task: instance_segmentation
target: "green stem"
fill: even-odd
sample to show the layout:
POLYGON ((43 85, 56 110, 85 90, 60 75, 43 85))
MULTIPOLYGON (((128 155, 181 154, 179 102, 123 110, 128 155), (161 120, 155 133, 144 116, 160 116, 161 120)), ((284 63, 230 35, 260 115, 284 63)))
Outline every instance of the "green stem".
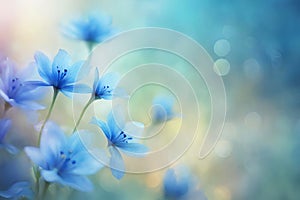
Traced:
POLYGON ((78 119, 72 132, 73 133, 75 132, 79 125, 86 111, 89 106, 94 100, 95 99, 93 95, 92 95, 88 102, 87 103, 84 107, 78 119))
POLYGON ((38 146, 40 146, 41 135, 46 123, 50 117, 51 114, 56 100, 57 96, 59 92, 60 91, 56 88, 52 88, 54 89, 53 97, 49 110, 43 123, 40 130, 38 138, 38 146))
POLYGON ((41 193, 41 199, 44 199, 46 195, 48 189, 50 185, 50 183, 46 181, 45 181, 43 189, 41 193))
POLYGON ((94 42, 86 42, 86 43, 89 53, 91 53, 95 44, 94 42))
POLYGON ((39 182, 40 176, 40 172, 38 168, 39 167, 33 166, 33 169, 32 167, 35 177, 36 177, 35 192, 35 199, 38 199, 39 193, 39 192, 40 186, 39 188, 40 180, 39 182))

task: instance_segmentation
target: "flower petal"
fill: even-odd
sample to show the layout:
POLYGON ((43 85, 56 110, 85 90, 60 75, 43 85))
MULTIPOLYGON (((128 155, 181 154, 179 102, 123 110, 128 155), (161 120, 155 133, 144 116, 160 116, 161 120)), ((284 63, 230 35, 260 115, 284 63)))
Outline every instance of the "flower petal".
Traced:
POLYGON ((184 196, 188 192, 190 184, 190 178, 189 173, 188 173, 185 171, 180 171, 182 172, 178 175, 180 176, 176 176, 174 169, 168 169, 166 173, 164 179, 164 187, 165 195, 169 197, 180 197, 184 196))
POLYGON ((88 67, 84 65, 84 61, 79 61, 75 63, 69 68, 68 73, 68 78, 70 82, 74 82, 80 80, 86 75, 89 73, 88 67), (84 70, 85 69, 87 70, 84 70))
POLYGON ((18 197, 20 197, 24 196, 30 198, 32 198, 33 194, 31 190, 30 191, 30 186, 29 182, 23 181, 19 182, 18 182, 12 185, 8 190, 4 191, 0 191, 0 196, 6 198, 14 198, 18 199, 18 197))
POLYGON ((85 151, 82 151, 78 153, 71 159, 78 161, 75 167, 68 172, 80 175, 90 175, 95 173, 100 170, 103 166, 100 162, 95 159, 89 152, 85 151))
POLYGON ((117 113, 117 109, 116 108, 116 112, 111 111, 108 115, 107 118, 107 124, 110 130, 111 136, 112 141, 114 138, 118 136, 121 131, 121 130, 124 126, 125 122, 124 121, 123 115, 121 113, 117 113), (118 120, 116 120, 116 117, 118 117, 118 120))
POLYGON ((35 147, 25 147, 24 150, 27 155, 32 161, 34 163, 38 166, 44 169, 46 169, 47 168, 47 164, 45 160, 44 161, 44 157, 40 150, 41 149, 39 149, 35 147))
POLYGON ((95 117, 93 117, 91 121, 91 123, 96 125, 100 127, 103 132, 108 140, 111 140, 111 135, 110 130, 106 123, 100 120, 99 120, 95 117))
POLYGON ((116 73, 112 73, 112 72, 104 75, 101 78, 96 84, 94 82, 94 85, 96 85, 95 90, 95 94, 96 98, 100 99, 104 99, 111 100, 113 97, 113 93, 115 88, 117 84, 119 79, 119 75, 116 73), (108 90, 104 89, 104 87, 108 87, 110 89, 108 90))
POLYGON ((21 101, 23 102, 18 102, 17 105, 23 109, 26 110, 40 110, 45 109, 45 106, 39 104, 33 101, 21 101))
POLYGON ((59 49, 58 53, 56 55, 53 60, 52 67, 52 75, 58 74, 57 73, 57 68, 61 69, 65 69, 69 70, 70 67, 69 64, 71 60, 71 58, 69 54, 64 50, 63 49, 59 49))
POLYGON ((38 52, 35 53, 34 57, 36 62, 38 66, 38 71, 40 75, 46 82, 51 83, 51 77, 52 72, 51 70, 50 61, 48 57, 44 54, 43 53, 38 51, 38 52))
POLYGON ((61 88, 61 90, 62 90, 73 93, 91 93, 92 91, 92 89, 88 86, 84 84, 75 84, 73 85, 67 85, 61 88))
POLYGON ((23 83, 27 85, 40 86, 51 86, 51 84, 41 81, 27 81, 23 83))
POLYGON ((173 169, 168 169, 166 173, 165 174, 163 181, 164 187, 164 191, 166 196, 170 196, 173 195, 173 194, 176 190, 177 182, 175 173, 173 169))
POLYGON ((11 100, 4 91, 0 90, 0 95, 5 101, 10 103, 11 100))
POLYGON ((102 76, 99 81, 100 85, 101 86, 105 86, 107 85, 111 87, 111 88, 115 88, 120 78, 120 77, 117 73, 113 72, 109 72, 111 73, 108 73, 102 76))
POLYGON ((41 153, 45 156, 45 160, 51 165, 55 164, 55 159, 56 161, 57 156, 59 156, 61 150, 63 150, 66 146, 66 138, 62 130, 54 123, 50 121, 46 123, 44 130, 41 137, 41 142, 40 147, 41 153))
POLYGON ((57 174, 57 170, 41 170, 42 177, 47 181, 50 182, 55 182, 62 183, 61 177, 57 174))
POLYGON ((19 149, 12 145, 8 144, 3 144, 3 146, 6 150, 7 152, 13 155, 17 154, 19 151, 19 149))
POLYGON ((63 184, 71 187, 77 190, 81 191, 88 192, 92 190, 93 190, 93 185, 91 181, 86 177, 85 176, 81 176, 70 174, 62 174, 62 176, 63 184))
POLYGON ((95 70, 94 82, 93 85, 93 92, 95 93, 96 88, 99 80, 99 71, 97 67, 95 70))
POLYGON ((49 182, 53 182, 58 183, 62 185, 68 186, 81 191, 91 191, 93 187, 92 183, 86 177, 77 175, 64 173, 59 175, 58 174, 56 170, 42 170, 42 172, 41 172, 44 179, 49 182))
POLYGON ((120 144, 116 144, 120 149, 124 151, 129 153, 133 153, 134 154, 129 154, 135 156, 133 155, 139 156, 135 154, 143 154, 148 152, 149 151, 148 147, 145 146, 145 145, 137 143, 118 143, 120 144))
POLYGON ((11 120, 7 119, 0 119, 0 128, 1 126, 0 135, 0 144, 1 142, 4 138, 8 131, 11 126, 11 120))
POLYGON ((112 146, 110 146, 109 149, 111 155, 110 162, 110 166, 112 174, 115 178, 120 179, 124 176, 125 166, 123 159, 118 149, 112 146))

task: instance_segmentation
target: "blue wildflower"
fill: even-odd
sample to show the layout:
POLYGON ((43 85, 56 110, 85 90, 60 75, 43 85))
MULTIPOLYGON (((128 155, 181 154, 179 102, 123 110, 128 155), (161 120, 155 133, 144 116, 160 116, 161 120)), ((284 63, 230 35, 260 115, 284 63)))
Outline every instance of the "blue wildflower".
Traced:
POLYGON ((154 98, 152 103, 153 107, 152 118, 154 122, 154 123, 158 123, 168 121, 180 115, 174 113, 173 107, 174 105, 174 99, 170 97, 166 96, 158 96, 154 98))
POLYGON ((121 179, 124 175, 125 165, 123 159, 119 150, 120 150, 129 155, 134 155, 146 153, 149 149, 147 147, 141 144, 134 142, 132 137, 128 134, 133 131, 139 132, 143 130, 144 126, 138 122, 130 122, 125 124, 124 121, 119 118, 120 120, 116 121, 113 116, 112 112, 108 115, 106 123, 94 117, 91 123, 98 125, 101 129, 106 137, 108 142, 108 147, 111 155, 110 160, 110 165, 113 176, 117 178, 117 179, 121 179), (128 125, 132 124, 133 126, 128 125), (128 128, 131 127, 131 131, 130 128, 128 128))
POLYGON ((119 76, 115 73, 108 73, 99 79, 99 72, 97 68, 96 67, 95 77, 93 87, 93 91, 94 97, 97 101, 97 99, 102 99, 111 100, 113 97, 122 95, 119 88, 116 88, 117 82, 118 84, 119 76))
POLYGON ((4 191, 0 191, 0 196, 9 199, 20 199, 25 197, 29 199, 33 199, 33 193, 30 187, 30 183, 25 181, 21 181, 12 185, 8 190, 4 191))
POLYGON ((18 149, 12 145, 5 143, 4 140, 5 135, 7 134, 9 129, 11 125, 11 120, 7 119, 0 119, 0 128, 1 126, 0 133, 0 148, 3 148, 8 152, 12 154, 14 154, 18 153, 18 149))
POLYGON ((48 122, 46 125, 41 138, 40 148, 32 147, 25 147, 25 151, 29 158, 40 168, 42 177, 48 182, 52 182, 57 183, 74 188, 81 191, 89 191, 93 188, 91 181, 84 175, 90 175, 95 173, 103 166, 98 162, 96 161, 83 145, 80 139, 78 131, 68 138, 67 139, 63 132, 57 125, 52 122, 48 122))
POLYGON ((90 92, 90 88, 83 84, 79 84, 75 82, 80 80, 84 74, 79 72, 84 62, 82 61, 77 62, 72 65, 70 65, 71 58, 69 54, 64 50, 60 49, 54 59, 52 65, 51 64, 49 59, 46 55, 41 52, 36 52, 35 56, 35 60, 38 66, 38 71, 40 75, 45 81, 33 81, 30 83, 40 86, 53 86, 56 90, 60 91, 68 97, 72 92, 79 93, 86 93, 90 92))
POLYGON ((64 35, 72 39, 81 40, 91 44, 96 44, 101 42, 108 37, 115 33, 117 31, 110 25, 112 24, 112 20, 110 16, 108 16, 97 14, 91 14, 89 15, 72 21, 68 24, 63 27, 62 32, 64 35))
POLYGON ((176 175, 174 169, 168 169, 165 175, 163 185, 164 183, 164 193, 166 197, 171 198, 178 198, 183 196, 186 194, 187 194, 189 187, 189 181, 188 177, 183 177, 179 180, 178 180, 176 175))
POLYGON ((5 101, 7 106, 18 107, 27 110, 36 110, 43 109, 44 106, 34 102, 42 97, 41 93, 34 85, 26 84, 25 83, 31 70, 30 67, 23 70, 24 71, 17 72, 14 63, 7 59, 0 63, 0 95, 5 101))
POLYGON ((184 200, 196 199, 199 200, 208 200, 205 196, 202 191, 195 187, 196 183, 197 184, 194 180, 194 176, 192 176, 188 170, 183 168, 178 169, 180 170, 176 170, 176 174, 174 169, 168 169, 166 173, 165 174, 163 182, 164 195, 167 199, 184 200))

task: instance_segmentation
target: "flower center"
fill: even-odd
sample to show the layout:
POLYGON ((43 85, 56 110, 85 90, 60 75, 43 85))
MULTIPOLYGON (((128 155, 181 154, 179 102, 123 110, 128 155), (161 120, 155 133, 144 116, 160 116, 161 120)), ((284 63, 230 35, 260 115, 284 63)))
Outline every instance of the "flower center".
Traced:
POLYGON ((127 143, 131 140, 133 139, 133 138, 127 135, 122 131, 121 131, 117 137, 115 139, 116 143, 127 143))
POLYGON ((57 87, 59 87, 59 86, 66 76, 68 71, 67 69, 60 69, 57 65, 57 87))
POLYGON ((96 96, 98 98, 102 98, 103 95, 111 94, 112 90, 109 85, 107 85, 103 86, 100 90, 97 90, 100 92, 96 93, 95 97, 96 96))
POLYGON ((15 95, 19 90, 19 88, 23 86, 24 85, 20 82, 19 78, 15 77, 16 78, 12 78, 11 83, 11 85, 8 90, 8 94, 9 98, 13 98, 15 95))
POLYGON ((76 160, 72 159, 72 151, 69 150, 68 152, 62 151, 60 151, 60 159, 57 165, 56 166, 56 170, 57 168, 58 172, 60 172, 66 169, 67 168, 69 169, 75 166, 76 164, 76 160))

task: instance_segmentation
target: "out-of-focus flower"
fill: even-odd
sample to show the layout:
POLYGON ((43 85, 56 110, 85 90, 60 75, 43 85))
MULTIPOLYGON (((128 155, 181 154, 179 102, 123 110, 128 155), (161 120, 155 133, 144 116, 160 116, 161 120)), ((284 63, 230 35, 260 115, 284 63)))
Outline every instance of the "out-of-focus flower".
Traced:
POLYGON ((0 119, 0 128, 1 126, 0 133, 0 148, 3 148, 8 152, 12 154, 14 154, 18 153, 19 150, 14 146, 6 143, 4 142, 4 138, 8 132, 9 129, 11 125, 11 120, 7 119, 0 119))
POLYGON ((30 66, 27 68, 17 73, 14 63, 8 59, 6 59, 0 63, 0 97, 3 98, 8 105, 21 108, 27 110, 39 110, 45 107, 35 102, 37 100, 41 98, 42 96, 39 90, 37 90, 36 86, 29 84, 25 84, 26 79, 27 79, 31 72, 30 66))
POLYGON ((99 14, 91 14, 87 16, 79 18, 80 19, 75 19, 71 21, 66 25, 64 25, 62 29, 62 33, 66 36, 72 39, 80 40, 84 41, 88 43, 92 46, 95 44, 102 42, 103 40, 115 33, 116 33, 116 30, 111 26, 112 22, 111 16, 107 16, 99 14))
POLYGON ((182 177, 179 181, 175 173, 174 169, 168 169, 165 175, 163 184, 164 188, 164 193, 166 197, 171 198, 178 198, 183 196, 187 193, 190 186, 189 184, 190 184, 188 177, 182 177))
POLYGON ((166 96, 158 96, 154 98, 152 103, 153 109, 152 114, 152 118, 154 122, 155 123, 159 123, 167 121, 180 116, 179 114, 174 113, 173 107, 174 105, 174 99, 170 97, 166 96))
POLYGON ((96 173, 102 166, 98 161, 96 161, 83 145, 80 139, 78 131, 68 138, 67 138, 61 129, 57 125, 52 122, 48 122, 46 125, 42 135, 41 140, 40 148, 32 147, 25 147, 25 151, 29 158, 40 168, 42 177, 48 182, 52 182, 57 183, 74 188, 81 191, 88 191, 92 190, 93 186, 90 180, 85 176, 96 173))
POLYGON ((118 74, 114 73, 108 73, 104 75, 99 79, 99 72, 97 68, 96 67, 95 77, 93 87, 93 91, 95 99, 95 100, 99 99, 103 99, 110 100, 117 96, 124 96, 125 91, 124 93, 120 88, 116 88, 119 78, 118 74))
POLYGON ((60 91, 67 96, 70 96, 70 93, 87 93, 92 91, 87 85, 75 83, 79 80, 86 74, 82 73, 78 73, 83 65, 84 61, 79 61, 70 66, 71 56, 64 50, 60 49, 54 59, 52 65, 49 59, 46 55, 41 52, 36 52, 35 56, 35 60, 38 66, 38 71, 40 75, 45 81, 31 81, 30 83, 34 84, 38 86, 53 86, 56 90, 60 91))
POLYGON ((125 165, 123 159, 119 150, 123 151, 123 152, 133 156, 146 153, 148 149, 145 145, 134 142, 132 137, 128 133, 135 131, 135 133, 143 131, 144 125, 138 122, 129 122, 125 124, 122 119, 116 121, 114 117, 112 112, 110 112, 107 118, 107 122, 106 123, 94 117, 91 123, 98 125, 106 136, 108 143, 108 147, 111 155, 110 160, 110 165, 113 176, 117 178, 117 179, 121 179, 124 175, 125 165))
POLYGON ((9 199, 20 199, 25 197, 28 199, 33 199, 33 193, 30 187, 30 183, 25 181, 21 181, 12 185, 9 189, 4 191, 0 191, 0 196, 9 199))
POLYGON ((207 200, 207 199, 203 192, 195 187, 197 183, 194 179, 195 177, 190 174, 188 170, 184 168, 181 168, 175 171, 177 172, 176 174, 174 169, 168 169, 164 177, 163 184, 164 194, 165 198, 175 200, 190 200, 194 199, 201 200, 207 200))

